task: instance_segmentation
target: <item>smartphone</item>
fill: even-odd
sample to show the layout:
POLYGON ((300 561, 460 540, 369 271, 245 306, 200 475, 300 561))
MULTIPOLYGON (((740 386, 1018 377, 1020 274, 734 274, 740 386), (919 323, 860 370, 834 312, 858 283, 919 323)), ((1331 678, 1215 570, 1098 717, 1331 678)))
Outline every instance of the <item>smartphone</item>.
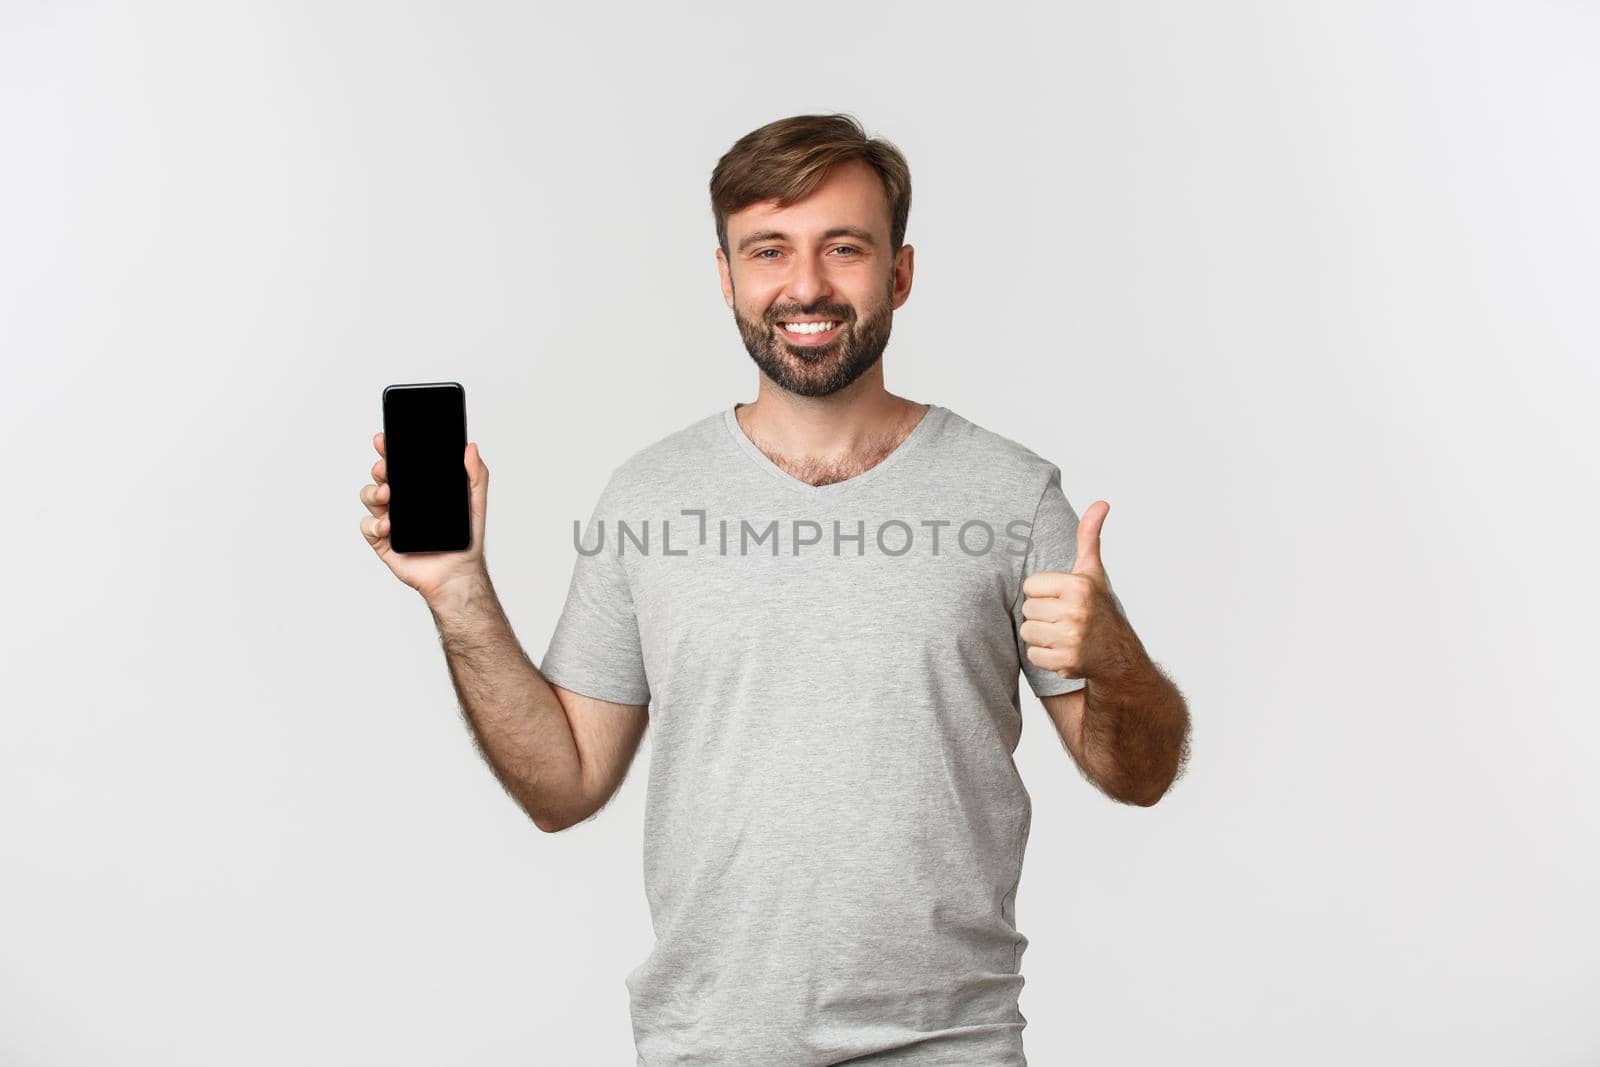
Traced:
POLYGON ((391 548, 400 553, 463 551, 471 546, 470 486, 463 459, 467 440, 464 388, 458 382, 394 384, 383 389, 382 399, 386 470, 390 489, 389 512, 391 548))

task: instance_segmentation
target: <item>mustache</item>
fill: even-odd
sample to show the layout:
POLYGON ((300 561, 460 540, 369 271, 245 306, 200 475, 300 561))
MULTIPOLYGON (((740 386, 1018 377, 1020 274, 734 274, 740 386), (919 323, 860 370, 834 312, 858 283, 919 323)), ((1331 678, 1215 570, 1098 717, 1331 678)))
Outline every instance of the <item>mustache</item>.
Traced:
POLYGON ((835 308, 823 308, 814 310, 786 309, 781 312, 772 314, 768 318, 768 323, 772 325, 795 318, 808 317, 824 317, 841 322, 851 322, 852 318, 848 311, 835 308))

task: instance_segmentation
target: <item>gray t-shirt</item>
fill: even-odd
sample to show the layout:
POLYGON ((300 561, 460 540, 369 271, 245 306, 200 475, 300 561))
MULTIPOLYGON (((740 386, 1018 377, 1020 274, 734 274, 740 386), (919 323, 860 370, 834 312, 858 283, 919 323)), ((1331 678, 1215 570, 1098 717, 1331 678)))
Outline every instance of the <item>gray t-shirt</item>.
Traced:
POLYGON ((553 684, 603 700, 649 706, 652 742, 643 843, 645 886, 656 938, 652 953, 626 977, 640 1065, 733 1064, 808 1067, 851 1059, 903 1064, 1023 1064, 1020 958, 1027 944, 1013 917, 1032 805, 1012 759, 1022 727, 1018 672, 1038 696, 1070 692, 1085 684, 1033 666, 1019 636, 1023 577, 1074 566, 1078 517, 1061 490, 1059 467, 936 403, 892 454, 845 482, 813 487, 779 468, 744 435, 731 404, 636 452, 613 471, 585 528, 564 610, 539 669, 553 684))

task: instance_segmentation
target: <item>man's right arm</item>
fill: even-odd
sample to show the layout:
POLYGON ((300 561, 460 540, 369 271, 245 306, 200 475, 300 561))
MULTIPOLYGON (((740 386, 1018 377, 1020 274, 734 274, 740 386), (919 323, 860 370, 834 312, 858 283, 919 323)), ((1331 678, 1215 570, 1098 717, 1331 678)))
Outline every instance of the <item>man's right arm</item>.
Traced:
POLYGON ((610 703, 553 686, 529 660, 516 639, 490 582, 484 556, 489 472, 474 441, 463 451, 463 466, 468 478, 472 536, 468 548, 451 552, 397 553, 390 540, 388 460, 385 433, 377 432, 372 441, 378 457, 371 469, 372 481, 358 493, 369 514, 361 520, 361 533, 371 548, 398 579, 421 594, 434 616, 460 703, 481 753, 504 787, 541 829, 551 833, 588 819, 608 801, 625 777, 647 724, 647 706, 610 703))
POLYGON ((648 723, 648 707, 613 703, 563 689, 548 681, 525 654, 514 634, 485 571, 451 580, 425 598, 437 626, 457 695, 480 751, 503 786, 543 832, 556 832, 588 819, 608 802, 626 776, 648 723))

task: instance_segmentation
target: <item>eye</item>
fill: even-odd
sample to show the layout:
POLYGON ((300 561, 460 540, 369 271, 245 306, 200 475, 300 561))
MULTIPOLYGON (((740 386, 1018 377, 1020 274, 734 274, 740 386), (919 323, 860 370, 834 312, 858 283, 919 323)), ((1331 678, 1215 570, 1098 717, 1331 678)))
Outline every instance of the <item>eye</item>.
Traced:
MULTIPOLYGON (((769 257, 766 253, 780 254, 778 249, 772 248, 768 248, 759 250, 753 254, 752 258, 769 260, 774 257, 769 257)), ((860 249, 853 246, 835 246, 834 251, 844 251, 854 254, 851 256, 845 258, 852 258, 861 254, 860 249)))

